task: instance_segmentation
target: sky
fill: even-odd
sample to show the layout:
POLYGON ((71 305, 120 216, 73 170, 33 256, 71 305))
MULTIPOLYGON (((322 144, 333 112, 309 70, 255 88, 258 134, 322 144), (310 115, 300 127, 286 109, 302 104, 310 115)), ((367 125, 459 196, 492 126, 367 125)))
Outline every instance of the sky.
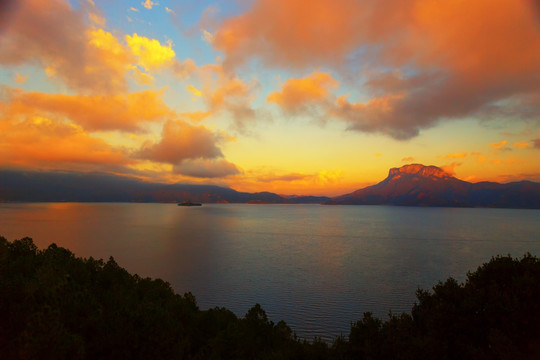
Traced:
POLYGON ((0 170, 100 172, 166 183, 214 184, 248 192, 270 191, 282 194, 340 195, 383 180, 390 168, 412 163, 435 165, 464 180, 506 182, 524 180, 540 181, 540 4, 534 0, 237 0, 233 1, 115 0, 22 0, 0 2, 0 170))

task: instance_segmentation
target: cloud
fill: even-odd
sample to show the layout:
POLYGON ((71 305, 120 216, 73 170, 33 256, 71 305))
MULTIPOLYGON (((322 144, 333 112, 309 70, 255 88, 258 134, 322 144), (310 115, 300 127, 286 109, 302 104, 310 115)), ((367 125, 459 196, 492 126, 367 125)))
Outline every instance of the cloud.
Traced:
POLYGON ((123 52, 117 53, 110 48, 111 42, 102 43, 103 38, 96 38, 103 34, 86 25, 84 6, 77 10, 73 9, 67 0, 51 0, 46 2, 39 0, 22 0, 5 15, 10 18, 10 26, 4 30, 0 39, 0 66, 10 66, 37 63, 48 70, 48 74, 63 81, 66 85, 73 89, 106 93, 125 90, 127 86, 125 75, 127 69, 124 63, 128 60, 123 52))
POLYGON ((216 31, 213 46, 225 55, 224 68, 233 68, 254 58, 268 66, 289 69, 330 68, 359 83, 358 67, 367 78, 362 89, 372 97, 361 101, 342 101, 335 111, 335 116, 347 122, 351 130, 382 133, 398 139, 407 139, 418 135, 421 130, 434 126, 439 122, 471 116, 490 117, 496 107, 496 113, 507 112, 518 119, 540 118, 540 98, 534 95, 540 91, 540 39, 537 10, 529 0, 480 0, 472 2, 448 1, 443 4, 437 0, 344 1, 318 0, 310 1, 308 7, 303 0, 256 0, 251 8, 242 14, 224 20, 216 31))
POLYGON ((485 163, 489 160, 484 156, 479 154, 476 159, 477 162, 480 163, 485 163))
POLYGON ((305 78, 293 79, 287 80, 282 86, 280 91, 270 93, 267 97, 267 102, 277 104, 285 111, 291 114, 298 114, 304 112, 308 112, 310 107, 314 107, 318 108, 327 104, 325 103, 330 100, 330 90, 337 88, 339 84, 330 74, 316 71, 305 78))
POLYGON ((212 114, 210 111, 195 111, 193 112, 185 112, 178 114, 181 119, 186 119, 192 122, 201 122, 212 114))
POLYGON ((256 180, 263 182, 289 182, 309 180, 313 178, 316 175, 312 174, 292 173, 289 174, 279 175, 272 174, 259 176, 256 180))
POLYGON ((226 54, 225 67, 237 66, 253 56, 257 56, 265 63, 278 66, 302 68, 308 63, 318 65, 341 62, 345 56, 356 47, 362 45, 363 38, 357 35, 362 33, 364 26, 360 18, 356 14, 363 14, 364 8, 361 2, 353 0, 344 0, 340 1, 322 0, 311 1, 307 4, 300 0, 260 0, 255 2, 252 8, 245 13, 228 19, 223 22, 215 34, 214 47, 226 54))
POLYGON ((146 122, 154 122, 162 120, 173 113, 162 100, 162 92, 150 90, 123 95, 112 95, 108 96, 96 95, 75 95, 53 94, 8 90, 5 101, 0 103, 3 109, 3 113, 13 116, 29 115, 65 117, 89 131, 110 130, 133 131, 142 131, 141 125, 146 122))
POLYGON ((166 12, 170 13, 174 15, 176 14, 175 11, 167 7, 165 7, 166 12))
POLYGON ((311 185, 315 184, 320 185, 331 184, 337 182, 342 176, 342 171, 331 171, 323 170, 316 173, 307 174, 301 173, 292 173, 277 175, 272 173, 259 175, 256 178, 258 182, 271 183, 277 182, 282 183, 295 183, 308 185, 311 184, 311 185))
POLYGON ((454 159, 463 158, 467 157, 467 153, 463 152, 459 153, 454 153, 448 154, 443 157, 446 159, 454 159))
POLYGON ((186 86, 186 90, 187 90, 192 94, 198 97, 200 97, 202 96, 202 92, 193 86, 194 85, 189 84, 186 86))
POLYGON ((489 146, 491 148, 497 150, 503 149, 508 142, 507 140, 505 140, 498 142, 494 143, 490 143, 489 146))
POLYGON ((73 169, 89 169, 96 165, 100 165, 101 170, 105 166, 113 166, 124 165, 130 162, 126 154, 122 151, 114 148, 102 140, 90 136, 79 126, 67 123, 55 121, 45 117, 35 116, 30 116, 23 119, 9 120, 5 118, 0 123, 0 133, 4 134, 0 138, 0 167, 29 167, 43 169, 68 168, 73 169))
POLYGON ((415 161, 415 158, 413 157, 405 157, 400 160, 403 162, 411 162, 415 161))
POLYGON ((157 70, 163 67, 169 67, 173 64, 173 60, 175 57, 175 53, 170 44, 166 46, 161 45, 159 41, 154 39, 150 39, 136 34, 135 32, 132 36, 128 35, 126 37, 126 41, 131 53, 137 57, 139 65, 147 71, 157 70))
POLYGON ((142 149, 138 152, 137 156, 143 159, 175 165, 180 165, 184 160, 191 159, 210 159, 219 158, 223 156, 222 152, 217 145, 221 140, 221 136, 215 133, 203 126, 193 126, 181 120, 170 120, 164 123, 161 140, 156 143, 148 143, 143 145, 142 149))
POLYGON ((534 148, 539 149, 540 149, 540 139, 532 139, 534 140, 530 140, 533 142, 534 148))
POLYGON ((225 72, 223 68, 220 64, 205 65, 196 70, 202 84, 202 97, 207 105, 208 109, 211 113, 229 113, 231 116, 233 128, 238 131, 244 132, 248 124, 261 117, 261 114, 253 108, 251 104, 255 98, 254 93, 260 85, 255 78, 251 82, 247 82, 237 77, 233 74, 225 72))
POLYGON ((522 141, 524 142, 515 142, 513 146, 520 149, 523 149, 531 146, 531 143, 526 141, 522 141))
POLYGON ((16 73, 14 79, 14 80, 17 84, 21 84, 25 83, 28 78, 28 75, 21 75, 18 73, 16 73))
POLYGON ((240 171, 237 166, 223 159, 187 159, 182 161, 179 165, 175 165, 173 171, 180 174, 187 176, 201 178, 219 178, 239 174, 240 171))
POLYGON ((105 22, 94 6, 85 5, 75 10, 67 0, 52 0, 45 2, 38 0, 21 0, 16 6, 8 7, 5 16, 10 17, 10 24, 0 36, 0 66, 16 66, 26 64, 39 64, 50 78, 59 80, 75 91, 88 93, 111 94, 127 91, 128 85, 126 77, 131 74, 139 84, 151 84, 154 78, 148 73, 167 69, 182 77, 189 76, 194 69, 193 61, 187 59, 183 62, 177 60, 171 44, 163 45, 157 40, 134 34, 119 40, 115 35, 102 29, 105 22), (90 25, 86 19, 86 13, 90 20, 90 25))
POLYGON ((206 30, 203 29, 201 30, 202 34, 201 39, 205 42, 211 44, 214 42, 214 35, 206 30))
POLYGON ((151 0, 145 0, 145 1, 141 3, 146 9, 151 10, 153 6, 159 5, 158 4, 158 3, 151 0))
POLYGON ((456 175, 455 170, 455 168, 462 165, 462 163, 454 162, 451 163, 446 165, 444 165, 440 166, 441 169, 452 176, 454 176, 456 175))

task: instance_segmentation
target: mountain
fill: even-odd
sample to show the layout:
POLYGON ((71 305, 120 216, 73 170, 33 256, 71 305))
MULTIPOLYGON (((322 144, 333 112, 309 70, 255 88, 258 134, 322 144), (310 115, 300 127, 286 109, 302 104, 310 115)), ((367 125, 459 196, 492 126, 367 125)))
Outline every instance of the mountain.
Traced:
POLYGON ((334 198, 324 204, 363 205, 391 205, 416 206, 478 207, 525 208, 540 208, 540 183, 525 181, 504 184, 489 182, 470 183, 456 178, 436 166, 426 166, 419 164, 412 164, 390 169, 388 177, 380 183, 334 198))
POLYGON ((68 202, 178 202, 186 200, 204 203, 285 203, 289 204, 300 203, 320 203, 331 199, 327 197, 312 197, 306 196, 289 198, 268 192, 251 193, 241 192, 228 188, 210 185, 148 183, 136 179, 108 174, 98 173, 19 171, 5 170, 0 170, 0 201, 51 202, 63 201, 68 202))

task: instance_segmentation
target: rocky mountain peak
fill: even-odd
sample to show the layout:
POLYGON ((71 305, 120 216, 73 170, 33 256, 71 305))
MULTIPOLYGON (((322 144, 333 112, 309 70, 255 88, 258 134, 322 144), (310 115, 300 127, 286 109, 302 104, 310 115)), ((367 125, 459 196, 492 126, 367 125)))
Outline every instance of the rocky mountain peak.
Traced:
POLYGON ((389 172, 389 177, 392 178, 396 177, 400 177, 405 174, 414 175, 425 177, 438 178, 448 178, 452 176, 440 168, 435 166, 427 166, 420 164, 409 164, 403 166, 399 168, 391 168, 389 172))

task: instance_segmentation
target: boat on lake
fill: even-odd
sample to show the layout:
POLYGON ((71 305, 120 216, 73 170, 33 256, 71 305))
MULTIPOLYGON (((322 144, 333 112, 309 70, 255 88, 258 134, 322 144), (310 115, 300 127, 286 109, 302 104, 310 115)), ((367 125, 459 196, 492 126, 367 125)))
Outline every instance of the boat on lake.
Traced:
POLYGON ((183 201, 183 202, 176 204, 179 206, 202 206, 202 204, 200 203, 193 203, 190 201, 183 201))

